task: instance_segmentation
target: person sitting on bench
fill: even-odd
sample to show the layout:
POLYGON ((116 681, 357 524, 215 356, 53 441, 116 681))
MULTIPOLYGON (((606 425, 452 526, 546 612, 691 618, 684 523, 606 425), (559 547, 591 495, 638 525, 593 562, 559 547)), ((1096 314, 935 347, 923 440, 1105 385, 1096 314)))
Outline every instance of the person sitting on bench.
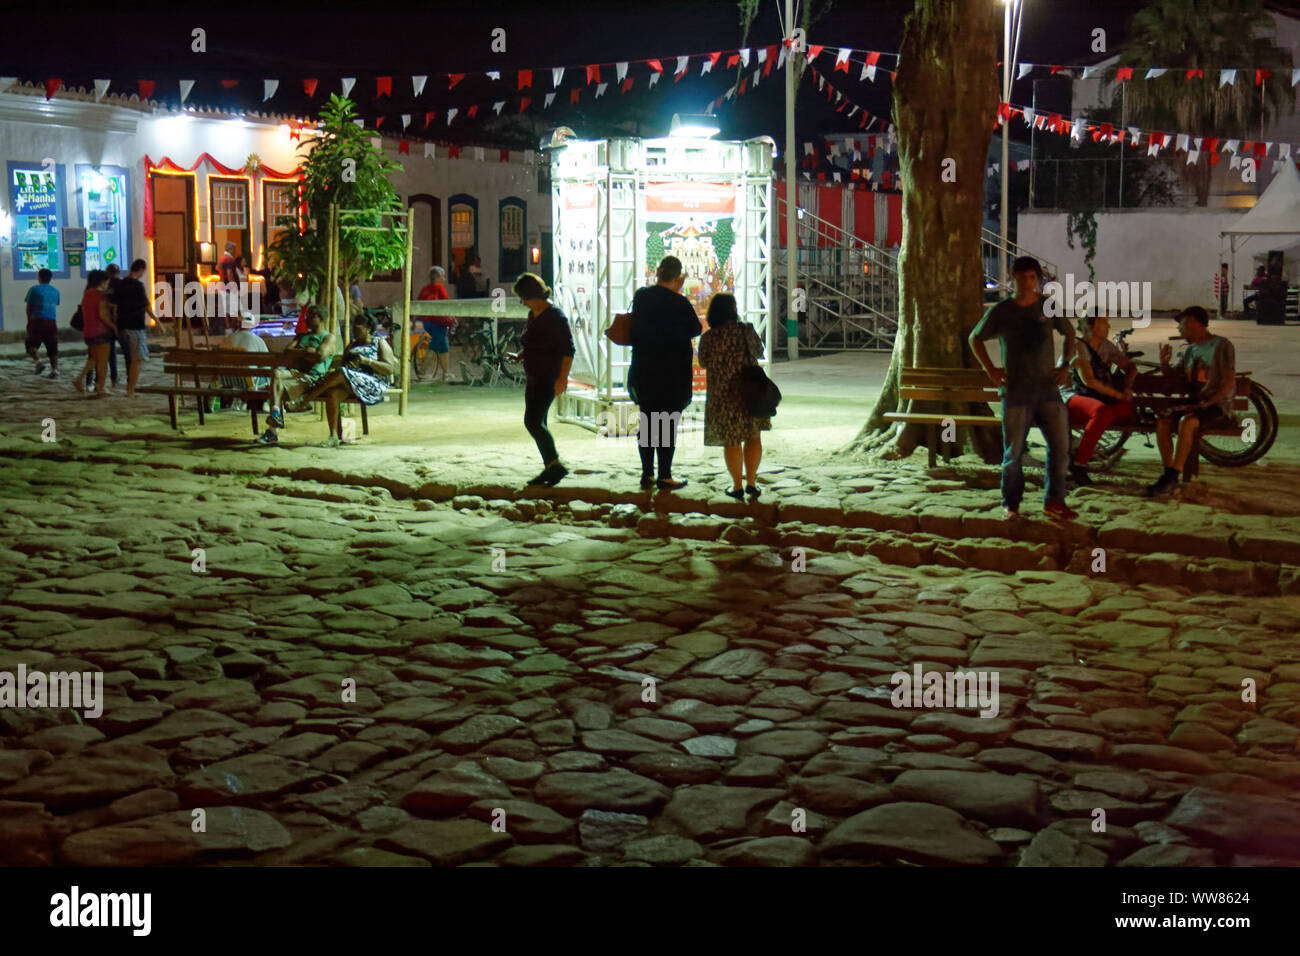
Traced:
POLYGON ((1132 396, 1132 383, 1139 370, 1127 355, 1107 339, 1110 329, 1108 316, 1086 316, 1082 321, 1081 337, 1076 340, 1070 383, 1060 389, 1066 403, 1072 427, 1084 429, 1074 457, 1069 467, 1069 474, 1077 485, 1091 485, 1092 481, 1087 471, 1087 465, 1103 433, 1115 423, 1131 418, 1133 413, 1132 396), (1125 376, 1122 382, 1112 372, 1113 366, 1123 371, 1125 376))
POLYGON ((307 310, 305 306, 307 332, 297 336, 286 351, 304 351, 316 356, 320 360, 305 372, 281 367, 275 369, 271 382, 271 406, 267 418, 267 430, 255 441, 260 444, 269 445, 278 444, 277 429, 285 427, 282 404, 285 400, 296 401, 325 377, 338 350, 337 337, 334 333, 324 331, 321 313, 316 307, 307 310))
POLYGON ((353 340, 344 355, 341 367, 331 371, 303 396, 304 400, 311 401, 320 398, 325 401, 330 437, 322 444, 326 447, 336 447, 343 443, 340 406, 344 402, 355 400, 369 407, 382 402, 390 386, 390 377, 398 363, 387 340, 373 338, 375 323, 373 318, 363 316, 354 320, 353 340))
MULTIPOLYGON (((1181 472, 1189 455, 1195 453, 1198 429, 1213 429, 1237 426, 1232 411, 1236 382, 1234 346, 1225 338, 1208 333, 1208 312, 1200 306, 1192 306, 1179 313, 1177 320, 1182 337, 1189 343, 1180 355, 1177 367, 1188 379, 1192 396, 1189 404, 1173 407, 1157 420, 1157 440, 1165 471, 1145 492, 1146 497, 1156 497, 1170 492, 1177 486, 1181 472), (1172 438, 1175 420, 1179 423, 1176 449, 1172 438)), ((1159 346, 1162 371, 1171 372, 1172 347, 1166 343, 1159 346)))

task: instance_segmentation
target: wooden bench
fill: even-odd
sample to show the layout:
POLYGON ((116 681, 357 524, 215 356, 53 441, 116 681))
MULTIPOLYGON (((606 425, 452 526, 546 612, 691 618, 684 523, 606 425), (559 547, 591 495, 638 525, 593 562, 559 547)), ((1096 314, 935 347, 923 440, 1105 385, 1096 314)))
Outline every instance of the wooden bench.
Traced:
MULTIPOLYGON (((265 388, 256 388, 252 380, 258 378, 270 379, 278 367, 306 371, 318 362, 310 353, 294 350, 275 353, 250 352, 227 349, 190 349, 173 347, 164 350, 164 374, 176 376, 172 386, 140 386, 136 392, 168 395, 171 428, 178 429, 178 399, 183 396, 197 397, 199 424, 205 424, 206 400, 211 397, 241 399, 247 403, 254 435, 259 435, 257 403, 270 404, 271 392, 269 383, 265 388), (221 378, 236 378, 246 380, 243 387, 231 387, 223 384, 221 378)), ((367 405, 358 403, 361 409, 363 434, 368 435, 367 405)), ((337 368, 342 360, 342 355, 336 355, 332 367, 337 368)), ((389 388, 389 394, 401 394, 401 388, 389 388)))
MULTIPOLYGON (((930 367, 917 367, 900 369, 899 403, 920 402, 951 406, 978 403, 987 403, 996 407, 1001 402, 997 388, 983 370, 930 367)), ((930 468, 936 466, 940 442, 940 427, 950 422, 959 427, 1001 427, 1001 419, 991 415, 965 415, 941 412, 924 412, 909 411, 885 413, 886 421, 924 425, 926 430, 930 468)))
MULTIPOLYGON (((1140 373, 1133 381, 1135 409, 1147 410, 1158 415, 1172 408, 1190 404, 1187 381, 1179 372, 1168 373, 1158 369, 1140 373)), ((1241 436, 1241 425, 1210 429, 1198 428, 1194 451, 1188 455, 1183 470, 1184 481, 1194 478, 1199 474, 1200 438, 1204 435, 1241 436)), ((1148 417, 1115 423, 1106 431, 1118 431, 1133 434, 1152 434, 1156 432, 1156 421, 1148 417)), ((1238 373, 1236 377, 1236 392, 1231 406, 1236 414, 1249 411, 1250 404, 1246 397, 1251 389, 1250 373, 1238 373)))

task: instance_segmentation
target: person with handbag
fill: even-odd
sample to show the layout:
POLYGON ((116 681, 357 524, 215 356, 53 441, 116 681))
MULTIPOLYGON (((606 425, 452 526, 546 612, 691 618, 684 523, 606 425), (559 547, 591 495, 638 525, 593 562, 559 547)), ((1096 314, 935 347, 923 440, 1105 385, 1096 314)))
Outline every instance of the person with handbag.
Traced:
POLYGON ((702 332, 703 328, 689 300, 680 293, 686 277, 680 259, 667 255, 659 264, 656 274, 657 284, 637 290, 633 298, 629 336, 632 353, 627 389, 639 408, 638 448, 641 461, 641 487, 675 491, 685 486, 688 481, 672 479, 671 471, 681 413, 692 401, 692 340, 702 332), (658 457, 658 475, 656 480, 654 469, 656 453, 658 457))
POLYGON ((85 392, 87 388, 86 380, 91 371, 95 373, 95 391, 92 397, 101 398, 106 394, 106 378, 109 344, 117 338, 118 333, 108 296, 109 276, 105 271, 93 270, 87 276, 87 286, 81 301, 80 310, 83 320, 82 336, 87 348, 87 361, 73 382, 78 392, 85 392))
POLYGON ((1092 485, 1087 465, 1101 437, 1114 423, 1130 419, 1134 413, 1132 383, 1138 372, 1136 364, 1108 339, 1110 328, 1107 316, 1086 316, 1081 323, 1081 336, 1076 340, 1070 382, 1060 388, 1061 398, 1065 400, 1071 427, 1085 429, 1069 467, 1069 475, 1077 485, 1092 485))
POLYGON ((706 370, 708 387, 705 411, 705 445, 724 447, 724 460, 735 486, 725 494, 742 501, 746 494, 756 498, 761 494, 755 482, 762 455, 761 431, 771 429, 770 416, 755 416, 747 404, 743 381, 746 369, 754 367, 764 351, 763 342, 751 324, 740 322, 735 297, 726 293, 718 293, 710 301, 706 317, 708 328, 700 338, 698 353, 700 365, 706 370))

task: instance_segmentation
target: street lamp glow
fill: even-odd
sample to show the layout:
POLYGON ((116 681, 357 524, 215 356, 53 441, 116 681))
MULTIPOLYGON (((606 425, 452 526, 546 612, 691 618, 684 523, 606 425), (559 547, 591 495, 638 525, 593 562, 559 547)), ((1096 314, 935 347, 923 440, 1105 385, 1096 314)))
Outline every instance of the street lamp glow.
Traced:
POLYGON ((670 129, 670 136, 684 138, 711 138, 721 132, 715 117, 707 115, 675 114, 672 119, 670 129))

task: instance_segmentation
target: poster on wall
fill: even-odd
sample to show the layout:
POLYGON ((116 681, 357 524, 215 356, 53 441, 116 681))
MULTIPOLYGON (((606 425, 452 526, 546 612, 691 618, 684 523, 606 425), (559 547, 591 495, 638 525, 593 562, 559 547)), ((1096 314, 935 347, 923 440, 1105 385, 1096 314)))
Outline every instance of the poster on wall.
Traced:
MULTIPOLYGON (((738 194, 735 185, 701 182, 652 182, 646 184, 645 264, 644 284, 653 286, 658 263, 669 254, 681 260, 686 278, 681 291, 688 298, 705 328, 708 302, 718 292, 734 294, 735 280, 734 248, 736 235, 733 227, 738 194)), ((705 374, 695 361, 693 390, 701 393, 705 388, 705 374)))
POLYGON ((47 268, 66 279, 67 273, 61 247, 62 203, 60 196, 61 167, 51 164, 9 163, 11 209, 14 226, 14 278, 33 277, 41 269, 47 268))
POLYGON ((595 320, 597 264, 597 188, 591 184, 561 184, 559 188, 561 225, 556 244, 560 267, 558 281, 561 292, 561 307, 568 316, 575 341, 576 353, 571 373, 575 379, 592 376, 597 359, 592 346, 592 324, 595 320))
POLYGON ((87 233, 87 242, 82 267, 83 273, 117 263, 125 271, 131 262, 130 249, 129 209, 130 202, 129 173, 125 168, 113 166, 96 167, 79 163, 76 167, 78 209, 80 221, 87 233))

